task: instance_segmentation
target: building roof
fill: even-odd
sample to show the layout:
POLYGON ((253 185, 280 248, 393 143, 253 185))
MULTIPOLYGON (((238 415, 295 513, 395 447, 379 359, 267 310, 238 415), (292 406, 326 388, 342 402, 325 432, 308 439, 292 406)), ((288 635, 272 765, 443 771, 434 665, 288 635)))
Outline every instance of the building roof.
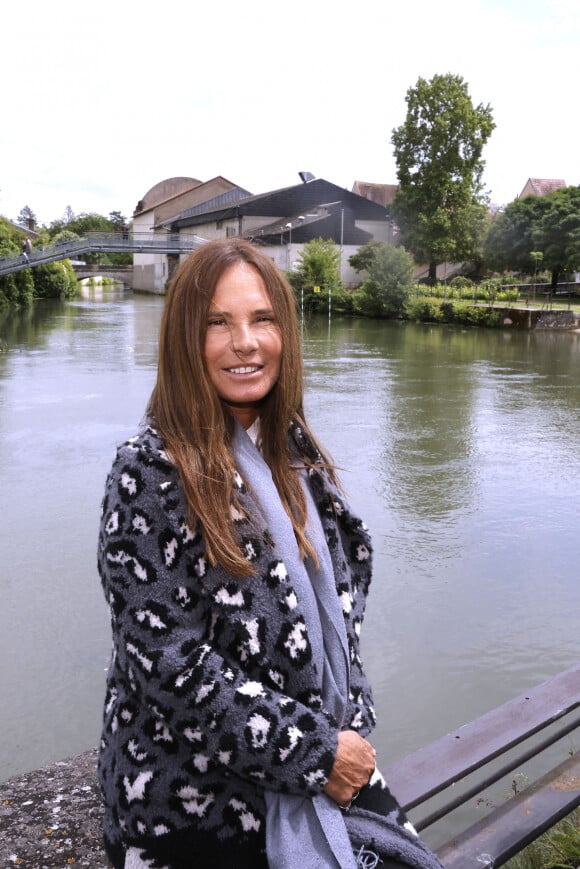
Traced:
POLYGON ((32 238, 39 238, 40 234, 35 230, 27 226, 15 222, 6 217, 0 215, 0 217, 14 229, 23 234, 32 238))
MULTIPOLYGON (((356 225, 356 215, 352 208, 344 207, 340 201, 319 206, 315 212, 310 212, 305 215, 291 215, 243 233, 244 237, 256 243, 275 245, 282 243, 304 244, 316 238, 332 239, 343 244, 360 246, 373 240, 373 234, 356 225)), ((381 219, 385 219, 384 212, 381 219)))
POLYGON ((287 243, 303 244, 315 238, 331 238, 342 244, 360 246, 372 240, 373 235, 363 222, 375 223, 388 220, 386 209, 375 202, 322 179, 305 179, 302 183, 262 194, 252 196, 241 188, 237 188, 206 202, 188 209, 175 218, 164 221, 163 225, 173 231, 224 220, 241 219, 241 235, 257 243, 272 245, 287 243), (247 228, 242 220, 246 216, 260 219, 260 225, 247 228))
MULTIPOLYGON (((240 187, 233 187, 232 189, 208 200, 199 203, 185 210, 178 215, 161 223, 160 225, 169 225, 175 224, 178 220, 180 226, 193 225, 189 223, 181 223, 189 218, 194 218, 200 215, 206 215, 215 211, 221 211, 229 208, 239 202, 252 198, 252 194, 248 191, 240 187)), ((204 220, 197 222, 205 222, 205 217, 204 220)))
POLYGON ((395 184, 380 184, 361 181, 356 180, 353 185, 352 192, 370 200, 385 207, 392 202, 399 186, 395 184))
POLYGON ((147 192, 139 201, 136 205, 134 215, 140 214, 153 209, 162 203, 165 202, 201 185, 202 181, 189 177, 178 176, 166 179, 156 184, 151 188, 147 192))
POLYGON ((313 180, 262 194, 243 196, 244 191, 240 188, 235 189, 240 192, 229 191, 224 197, 218 197, 219 202, 206 202, 186 211, 167 223, 177 229, 203 224, 211 220, 222 220, 248 215, 263 217, 271 217, 273 222, 287 220, 294 216, 321 216, 315 214, 318 208, 335 205, 355 212, 357 219, 382 220, 386 218, 385 209, 376 203, 322 179, 313 180))
POLYGON ((559 189, 567 187, 564 179, 551 179, 529 178, 525 185, 519 198, 524 198, 529 195, 544 196, 549 194, 559 189))

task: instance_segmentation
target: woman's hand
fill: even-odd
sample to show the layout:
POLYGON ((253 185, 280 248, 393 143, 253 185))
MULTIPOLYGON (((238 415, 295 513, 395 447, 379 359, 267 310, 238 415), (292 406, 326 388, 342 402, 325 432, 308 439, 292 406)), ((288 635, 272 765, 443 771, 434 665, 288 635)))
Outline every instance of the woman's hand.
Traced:
POLYGON ((324 789, 325 793, 341 807, 346 807, 365 785, 367 785, 375 767, 376 752, 370 743, 353 730, 339 732, 337 755, 327 784, 324 789))

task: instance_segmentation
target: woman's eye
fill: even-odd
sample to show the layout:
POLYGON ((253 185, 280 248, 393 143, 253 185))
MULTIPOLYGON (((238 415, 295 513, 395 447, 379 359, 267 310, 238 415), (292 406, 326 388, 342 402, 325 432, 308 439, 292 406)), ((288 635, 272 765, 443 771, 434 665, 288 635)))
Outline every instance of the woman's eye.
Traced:
POLYGON ((216 326, 223 326, 225 325, 225 321, 223 318, 219 318, 215 317, 217 318, 213 318, 208 321, 208 325, 209 327, 216 326))

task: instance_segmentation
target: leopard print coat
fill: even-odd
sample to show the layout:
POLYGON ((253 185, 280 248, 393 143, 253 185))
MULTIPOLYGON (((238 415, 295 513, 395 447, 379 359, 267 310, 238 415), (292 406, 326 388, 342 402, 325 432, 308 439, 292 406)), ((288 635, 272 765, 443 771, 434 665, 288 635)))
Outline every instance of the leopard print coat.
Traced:
MULTIPOLYGON (((323 707, 318 689, 317 662, 313 660, 300 600, 268 530, 233 513, 245 554, 256 570, 253 578, 235 578, 207 562, 202 527, 187 527, 185 502, 176 469, 167 458, 157 432, 150 426, 119 448, 106 482, 98 546, 98 567, 112 622, 113 652, 108 674, 99 762, 99 777, 105 808, 104 836, 111 855, 130 845, 142 846, 163 837, 186 834, 187 848, 210 855, 214 846, 244 847, 264 853, 264 788, 308 796, 323 791, 335 758, 339 725, 323 707)), ((307 477, 328 542, 346 626, 350 657, 350 696, 343 727, 367 735, 376 721, 359 651, 359 637, 371 573, 371 545, 365 525, 353 515, 325 472, 313 469, 307 477)), ((293 424, 289 432, 300 454, 312 460, 319 455, 301 426, 293 424)), ((256 512, 242 478, 235 476, 241 505, 253 516, 256 512)))

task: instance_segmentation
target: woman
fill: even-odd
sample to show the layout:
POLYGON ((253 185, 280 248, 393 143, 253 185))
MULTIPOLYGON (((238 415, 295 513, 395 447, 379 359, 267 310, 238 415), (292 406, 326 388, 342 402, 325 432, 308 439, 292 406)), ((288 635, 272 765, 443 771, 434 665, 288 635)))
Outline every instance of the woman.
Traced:
POLYGON ((114 648, 108 679, 99 767, 105 810, 104 839, 113 866, 228 869, 373 865, 430 869, 441 865, 417 838, 375 768, 375 751, 366 739, 376 720, 359 653, 359 634, 371 572, 370 541, 365 527, 342 500, 332 466, 304 423, 300 339, 292 290, 268 257, 242 239, 208 242, 184 262, 170 286, 161 325, 158 372, 143 431, 119 449, 106 485, 99 540, 99 571, 110 608, 114 648))

